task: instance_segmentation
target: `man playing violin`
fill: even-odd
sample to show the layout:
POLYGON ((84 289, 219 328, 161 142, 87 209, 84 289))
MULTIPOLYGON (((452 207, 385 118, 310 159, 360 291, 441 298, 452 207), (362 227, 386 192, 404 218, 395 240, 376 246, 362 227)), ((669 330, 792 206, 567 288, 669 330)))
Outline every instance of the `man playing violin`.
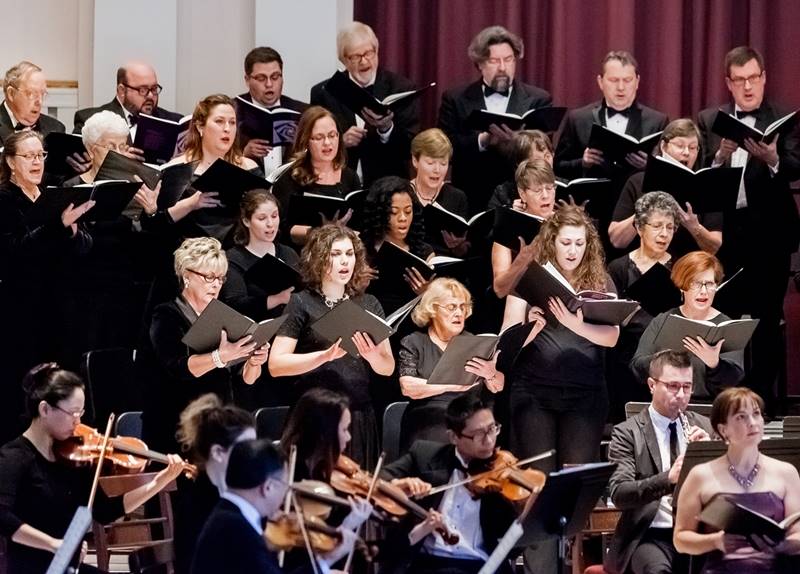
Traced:
MULTIPOLYGON (((466 485, 457 485, 441 494, 422 499, 421 505, 433 509, 428 519, 414 527, 408 534, 403 554, 397 559, 404 564, 394 566, 391 571, 407 571, 415 574, 454 573, 474 574, 478 572, 515 516, 512 504, 493 492, 475 499, 466 485), (460 538, 457 544, 448 545, 437 531, 444 525, 460 538)), ((468 478, 467 469, 493 458, 500 426, 495 420, 491 406, 473 393, 465 393, 449 403, 446 413, 446 423, 450 444, 443 444, 429 441, 416 441, 405 455, 383 468, 384 475, 411 495, 422 496, 433 487, 457 483, 468 478)), ((510 567, 506 564, 499 572, 511 572, 510 567)))
MULTIPOLYGON (((269 551, 263 532, 262 519, 274 519, 278 517, 288 488, 288 473, 283 456, 268 439, 253 439, 238 442, 231 451, 226 474, 227 488, 202 530, 192 566, 192 574, 252 574, 278 574, 282 572, 273 553, 269 551)), ((318 558, 316 570, 309 564, 294 571, 298 573, 318 572, 326 574, 330 571, 330 567, 349 553, 356 539, 355 529, 370 515, 372 508, 367 502, 353 505, 353 510, 339 529, 342 541, 333 551, 318 558)))
POLYGON ((656 572, 664 573, 683 571, 675 562, 677 553, 672 542, 673 530, 672 493, 680 474, 687 443, 699 440, 708 440, 713 433, 709 418, 686 410, 691 398, 693 382, 690 354, 684 350, 663 350, 652 356, 647 382, 652 396, 651 404, 640 412, 614 427, 609 450, 609 461, 617 463, 617 467, 609 482, 609 488, 614 505, 622 511, 604 566, 606 572, 613 574, 656 572))

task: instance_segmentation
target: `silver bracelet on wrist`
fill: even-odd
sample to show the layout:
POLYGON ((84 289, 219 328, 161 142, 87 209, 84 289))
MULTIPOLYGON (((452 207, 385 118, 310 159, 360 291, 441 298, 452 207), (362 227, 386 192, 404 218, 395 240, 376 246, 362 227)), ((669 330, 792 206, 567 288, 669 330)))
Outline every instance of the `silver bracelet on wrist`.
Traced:
POLYGON ((226 363, 222 361, 220 356, 219 349, 212 350, 211 356, 213 363, 216 368, 225 368, 226 363))

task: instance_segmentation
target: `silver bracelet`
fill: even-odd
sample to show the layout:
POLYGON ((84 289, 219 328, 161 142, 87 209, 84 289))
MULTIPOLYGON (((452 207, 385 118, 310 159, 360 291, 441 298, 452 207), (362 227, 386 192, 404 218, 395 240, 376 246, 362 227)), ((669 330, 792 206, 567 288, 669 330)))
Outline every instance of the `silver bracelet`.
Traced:
POLYGON ((212 360, 216 368, 225 368, 226 364, 222 361, 220 356, 219 349, 214 349, 211 354, 212 360))

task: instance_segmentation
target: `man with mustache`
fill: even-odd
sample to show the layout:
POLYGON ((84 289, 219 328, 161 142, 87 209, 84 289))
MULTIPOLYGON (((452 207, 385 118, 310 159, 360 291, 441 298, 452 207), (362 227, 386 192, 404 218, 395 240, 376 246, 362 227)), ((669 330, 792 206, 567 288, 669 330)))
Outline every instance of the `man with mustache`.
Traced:
POLYGON ((52 132, 65 132, 65 125, 55 118, 42 113, 45 98, 47 94, 45 75, 40 67, 28 61, 23 61, 7 70, 3 83, 3 94, 5 99, 0 107, 0 145, 9 136, 16 132, 28 129, 39 132, 43 137, 52 132))
POLYGON ((480 132, 467 126, 467 119, 474 110, 485 109, 492 112, 522 114, 531 109, 551 106, 551 97, 548 92, 532 85, 525 84, 515 78, 516 62, 524 56, 524 45, 522 39, 501 26, 491 26, 478 33, 473 39, 468 49, 468 56, 480 73, 481 78, 467 85, 449 90, 444 93, 439 113, 438 126, 449 136, 454 148, 452 177, 454 185, 468 193, 470 212, 476 213, 485 209, 490 196, 496 186, 513 177, 508 157, 514 132, 507 127, 493 125, 490 131, 480 132))

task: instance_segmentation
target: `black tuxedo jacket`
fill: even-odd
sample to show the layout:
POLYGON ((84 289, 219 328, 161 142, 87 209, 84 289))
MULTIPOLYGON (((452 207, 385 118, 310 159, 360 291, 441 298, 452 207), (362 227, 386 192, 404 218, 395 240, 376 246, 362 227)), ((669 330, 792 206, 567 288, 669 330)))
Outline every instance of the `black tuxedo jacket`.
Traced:
MULTIPOLYGON (((601 100, 586 106, 569 111, 565 119, 556 148, 554 165, 556 174, 567 179, 573 179, 581 177, 607 177, 624 182, 634 169, 625 162, 617 166, 607 165, 594 167, 585 171, 582 165, 583 152, 588 146, 592 125, 596 123, 605 126, 606 122, 605 113, 601 113, 602 109, 601 100)), ((669 121, 666 114, 635 102, 631 109, 626 133, 638 139, 664 129, 669 121)))
MULTIPOLYGON (((283 571, 278 565, 276 558, 268 549, 264 539, 246 520, 237 506, 228 500, 221 498, 209 517, 199 537, 191 569, 192 574, 279 574, 283 571)), ((312 572, 310 565, 292 572, 294 574, 304 574, 312 572)))
MULTIPOLYGON (((368 127, 368 133, 358 146, 347 149, 348 166, 355 170, 360 159, 362 163, 363 181, 365 188, 373 181, 383 176, 392 175, 408 178, 408 165, 410 157, 410 142, 419 131, 420 123, 419 103, 416 99, 409 104, 398 109, 394 114, 394 127, 387 143, 382 143, 376 130, 368 127)), ((334 114, 342 134, 356 124, 355 115, 345 106, 325 90, 326 80, 312 87, 310 95, 310 104, 323 106, 334 114)), ((373 94, 379 101, 391 94, 413 90, 417 87, 408 79, 387 70, 379 68, 376 75, 373 94)))
MULTIPOLYGON (((77 110, 74 116, 74 122, 73 133, 80 133, 83 126, 90 116, 101 111, 110 111, 125 119, 125 114, 122 106, 115 96, 110 102, 98 107, 91 107, 77 110)), ((155 117, 176 121, 180 120, 183 116, 181 114, 156 107, 151 115, 155 117)))
MULTIPOLYGON (((383 469, 384 476, 390 478, 417 477, 429 483, 434 487, 448 483, 453 470, 460 467, 453 445, 421 440, 415 442, 407 453, 383 469)), ((480 520, 486 550, 491 553, 516 516, 512 506, 500 496, 495 494, 486 494, 481 499, 480 520)), ((421 507, 439 509, 444 493, 422 499, 421 507)), ((404 536, 392 548, 396 551, 404 545, 408 551, 408 538, 404 536)), ((405 558, 410 560, 413 552, 406 552, 405 558)), ((423 545, 420 543, 416 550, 423 545)))
MULTIPOLYGON (((41 114, 38 123, 38 131, 43 137, 52 132, 65 132, 65 125, 57 119, 51 116, 45 114, 41 114)), ((0 105, 0 143, 4 142, 7 137, 15 133, 15 126, 11 124, 11 119, 5 107, 5 100, 0 105)))
MULTIPOLYGON (((467 127, 467 119, 472 112, 486 107, 482 88, 482 81, 478 80, 470 84, 446 91, 443 95, 438 118, 438 127, 444 131, 451 140, 454 150, 452 161, 452 184, 468 193, 470 213, 476 213, 484 209, 495 187, 503 182, 513 178, 514 169, 507 149, 490 148, 481 152, 478 146, 479 131, 467 127)), ((506 112, 520 115, 530 110, 549 106, 553 103, 550 94, 546 91, 533 85, 525 84, 515 79, 508 103, 506 112)))
MULTIPOLYGON (((609 448, 609 461, 618 464, 608 484, 613 504, 622 511, 604 565, 605 570, 611 574, 624 574, 630 562, 631 556, 650 525, 657 512, 660 498, 671 493, 674 486, 668 481, 668 470, 661 470, 661 455, 654 427, 648 409, 644 409, 639 413, 614 427, 609 448)), ((709 419, 687 410, 686 415, 690 425, 704 429, 710 436, 714 435, 709 419)))
MULTIPOLYGON (((797 250, 800 237, 800 219, 789 183, 800 178, 800 131, 796 126, 792 131, 778 137, 777 146, 779 165, 777 174, 772 175, 767 164, 750 156, 744 172, 745 189, 752 227, 752 233, 748 233, 748 240, 769 249, 778 247, 786 253, 791 253, 797 250)), ((717 108, 710 108, 700 112, 698 118, 703 156, 703 166, 710 166, 722 139, 710 130, 718 110, 733 114, 734 104, 729 103, 717 108)), ((765 100, 757 116, 755 127, 763 131, 768 125, 789 112, 765 100)))

